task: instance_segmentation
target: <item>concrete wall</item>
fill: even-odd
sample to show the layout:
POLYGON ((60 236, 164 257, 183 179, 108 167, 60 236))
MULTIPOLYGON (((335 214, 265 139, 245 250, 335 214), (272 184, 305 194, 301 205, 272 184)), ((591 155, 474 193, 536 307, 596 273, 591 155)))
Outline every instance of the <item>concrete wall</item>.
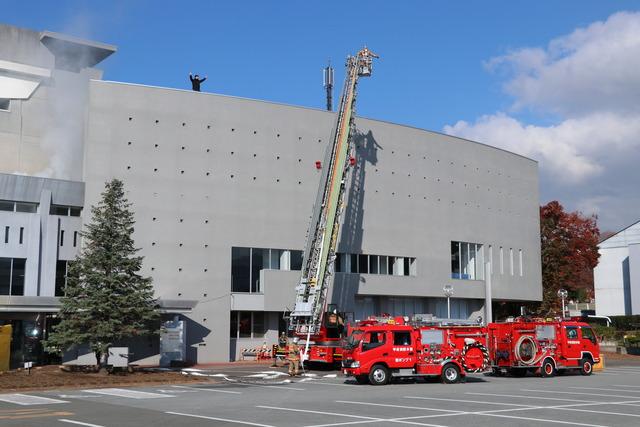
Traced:
MULTIPOLYGON (((209 332, 198 347, 198 362, 220 361, 229 358, 229 309, 283 310, 291 307, 297 272, 264 271, 264 296, 231 298, 231 246, 302 249, 319 179, 313 162, 322 159, 333 126, 334 114, 323 111, 210 94, 98 81, 91 82, 84 176, 87 186, 86 205, 96 204, 105 181, 116 177, 124 180, 128 196, 136 213, 135 239, 145 258, 144 273, 153 277, 157 296, 166 299, 190 299, 200 301, 190 318, 209 332)), ((529 159, 477 143, 409 127, 359 118, 355 121, 361 134, 357 137, 357 165, 350 193, 338 250, 342 252, 417 257, 417 277, 342 274, 345 285, 335 286, 332 297, 354 307, 356 295, 425 297, 441 299, 443 284, 453 283, 456 297, 476 300, 484 297, 483 281, 451 280, 450 241, 481 243, 496 262, 502 245, 507 266, 509 249, 523 252, 523 272, 493 269, 493 298, 516 300, 539 300, 541 296, 537 164, 529 159)))
POLYGON ((25 296, 55 296, 55 284, 56 264, 58 260, 73 260, 80 249, 80 238, 77 237, 74 246, 74 234, 82 230, 82 219, 78 217, 50 215, 50 204, 83 207, 84 184, 80 182, 65 181, 19 175, 0 174, 0 200, 38 203, 37 213, 0 211, 0 228, 2 235, 0 242, 0 257, 11 258, 26 258, 25 273, 25 296), (9 226, 9 243, 4 243, 4 229, 9 226), (61 230, 65 231, 64 242, 60 238, 61 230), (23 231, 23 242, 19 239, 21 227, 23 231))

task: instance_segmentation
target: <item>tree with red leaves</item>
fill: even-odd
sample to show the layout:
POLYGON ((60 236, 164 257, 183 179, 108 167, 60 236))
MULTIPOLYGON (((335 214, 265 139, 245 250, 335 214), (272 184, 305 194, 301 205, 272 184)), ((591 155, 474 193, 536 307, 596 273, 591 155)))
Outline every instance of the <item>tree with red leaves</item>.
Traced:
POLYGON ((557 201, 552 201, 540 208, 541 230, 541 252, 543 291, 543 300, 540 307, 540 313, 546 315, 559 312, 561 303, 557 295, 557 291, 562 288, 568 290, 571 297, 575 298, 581 295, 588 296, 593 296, 593 270, 598 262, 599 255, 597 246, 600 234, 596 223, 597 219, 595 215, 585 216, 578 212, 566 212, 561 204, 557 201))

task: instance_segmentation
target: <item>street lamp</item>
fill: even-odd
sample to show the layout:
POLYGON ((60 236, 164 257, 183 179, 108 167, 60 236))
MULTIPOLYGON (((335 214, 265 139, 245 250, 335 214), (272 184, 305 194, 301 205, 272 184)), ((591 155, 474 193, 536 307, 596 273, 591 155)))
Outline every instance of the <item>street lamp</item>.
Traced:
POLYGON ((564 289, 559 289, 557 293, 557 295, 562 301, 562 318, 566 317, 565 316, 565 299, 566 299, 568 295, 568 291, 564 289))
POLYGON ((444 294, 447 299, 447 318, 450 319, 451 317, 450 305, 450 301, 451 295, 452 297, 454 293, 452 285, 448 284, 444 285, 443 290, 444 294))

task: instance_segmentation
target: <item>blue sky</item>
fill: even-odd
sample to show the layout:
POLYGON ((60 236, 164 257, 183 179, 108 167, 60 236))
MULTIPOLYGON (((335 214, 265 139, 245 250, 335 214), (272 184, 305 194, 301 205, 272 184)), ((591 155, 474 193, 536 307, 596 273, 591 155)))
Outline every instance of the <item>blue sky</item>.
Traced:
MULTIPOLYGON (((569 118, 548 105, 514 109, 513 104, 522 93, 507 93, 504 86, 514 77, 507 69, 488 70, 485 64, 492 59, 529 47, 546 47, 553 40, 598 21, 606 21, 614 12, 639 10, 638 1, 377 1, 356 2, 342 1, 305 2, 301 1, 209 1, 189 2, 149 1, 24 1, 4 0, 1 20, 5 23, 40 30, 58 31, 118 45, 118 52, 101 64, 105 79, 188 89, 188 71, 209 75, 204 90, 218 93, 321 108, 324 103, 321 69, 330 57, 336 69, 337 95, 342 81, 344 57, 366 44, 380 56, 372 78, 361 84, 358 102, 358 115, 439 131, 462 120, 470 125, 466 128, 451 128, 450 132, 473 138, 478 133, 477 119, 503 111, 519 123, 536 126, 553 126, 569 118)), ((553 168, 547 170, 541 153, 542 201, 565 197, 568 208, 584 208, 568 184, 554 187, 553 168)), ((604 219, 606 228, 618 228, 640 216, 607 217, 601 204, 592 208, 604 219)), ((600 197, 607 189, 591 195, 585 186, 583 197, 600 197)), ((536 158, 536 150, 528 149, 522 153, 536 158)))

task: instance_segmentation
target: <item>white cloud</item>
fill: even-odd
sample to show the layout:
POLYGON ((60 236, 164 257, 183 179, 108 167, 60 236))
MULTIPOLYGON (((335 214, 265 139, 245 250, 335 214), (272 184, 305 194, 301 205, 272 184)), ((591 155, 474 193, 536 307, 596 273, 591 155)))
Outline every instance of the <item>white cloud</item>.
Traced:
POLYGON ((640 13, 619 12, 609 17, 606 21, 596 22, 553 40, 545 47, 522 48, 488 61, 487 66, 490 70, 507 71, 504 91, 514 99, 511 110, 482 116, 472 122, 462 121, 444 127, 444 132, 497 146, 539 160, 541 171, 542 194, 566 202, 569 208, 582 210, 586 213, 599 213, 609 227, 623 226, 612 222, 622 221, 620 213, 607 213, 608 207, 629 210, 625 220, 630 222, 640 217, 640 200, 621 189, 633 191, 634 183, 640 181, 640 169, 636 163, 640 160, 640 57, 640 13), (557 118, 557 122, 549 126, 529 124, 516 116, 525 109, 557 118))

